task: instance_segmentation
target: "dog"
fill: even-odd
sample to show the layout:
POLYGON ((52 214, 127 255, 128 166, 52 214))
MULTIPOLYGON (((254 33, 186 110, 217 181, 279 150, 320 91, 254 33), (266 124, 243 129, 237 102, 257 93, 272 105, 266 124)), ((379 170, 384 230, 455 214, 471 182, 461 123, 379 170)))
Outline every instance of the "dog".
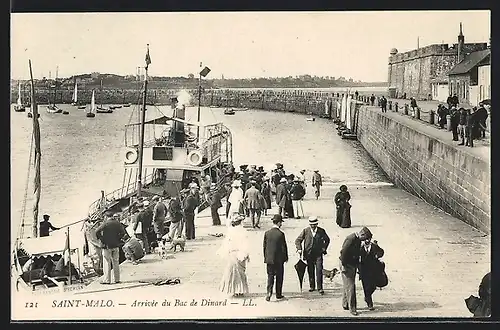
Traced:
POLYGON ((167 255, 167 253, 165 245, 163 241, 159 241, 158 244, 158 246, 154 248, 155 253, 157 253, 160 257, 161 259, 165 259, 167 255))
POLYGON ((178 247, 179 247, 181 252, 183 252, 185 247, 185 244, 186 242, 184 238, 175 238, 173 239, 172 239, 170 248, 168 249, 171 251, 176 252, 177 248, 178 247))
POLYGON ((331 282, 333 279, 338 272, 339 272, 337 268, 335 268, 332 270, 323 269, 323 274, 325 278, 329 278, 331 282))

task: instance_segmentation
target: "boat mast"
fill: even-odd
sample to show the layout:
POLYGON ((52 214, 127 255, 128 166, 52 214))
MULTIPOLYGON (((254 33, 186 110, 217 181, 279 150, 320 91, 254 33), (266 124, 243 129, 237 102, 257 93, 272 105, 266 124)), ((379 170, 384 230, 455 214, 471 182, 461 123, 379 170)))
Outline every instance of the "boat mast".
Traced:
POLYGON ((102 102, 103 96, 102 98, 103 92, 102 92, 103 90, 103 86, 102 79, 101 77, 100 84, 100 107, 102 110, 102 102))
MULTIPOLYGON (((200 70, 199 77, 198 96, 198 100, 197 119, 198 124, 201 121, 200 120, 200 114, 201 96, 201 80, 202 74, 201 70, 202 66, 202 62, 200 62, 200 70)), ((199 144, 199 139, 200 139, 199 135, 200 133, 200 129, 199 125, 197 127, 197 141, 199 144)))
POLYGON ((35 199, 33 209, 33 221, 34 219, 32 230, 33 237, 38 237, 38 209, 40 197, 41 189, 41 173, 40 169, 41 161, 40 134, 40 129, 38 119, 38 111, 36 102, 35 97, 35 89, 32 71, 31 60, 29 60, 29 65, 31 85, 31 103, 33 122, 33 133, 35 144, 35 157, 34 164, 35 168, 34 185, 34 189, 35 199))
POLYGON ((144 91, 142 108, 141 115, 140 131, 139 152, 138 177, 137 184, 138 182, 137 196, 140 197, 142 190, 142 177, 143 155, 144 144, 145 126, 146 102, 147 97, 148 73, 148 67, 151 62, 149 51, 149 44, 147 44, 147 51, 145 59, 146 64, 145 69, 144 91))

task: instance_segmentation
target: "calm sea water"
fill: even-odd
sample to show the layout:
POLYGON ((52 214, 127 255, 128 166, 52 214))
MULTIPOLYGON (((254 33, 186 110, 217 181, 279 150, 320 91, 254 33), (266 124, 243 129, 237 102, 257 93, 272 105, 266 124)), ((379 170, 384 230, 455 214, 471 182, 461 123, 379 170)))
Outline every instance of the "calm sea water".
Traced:
MULTIPOLYGON (((40 120, 42 159, 40 214, 49 213, 54 225, 58 226, 82 219, 87 215, 89 204, 99 198, 101 189, 108 192, 121 187, 123 176, 123 150, 125 126, 132 118, 135 123, 137 118, 135 107, 117 109, 111 114, 97 114, 95 118, 85 118, 85 112, 64 104, 62 108, 70 111, 69 115, 47 113, 44 106, 40 106, 41 114, 40 120)), ((277 162, 283 163, 286 170, 297 173, 301 169, 305 169, 308 181, 313 170, 318 169, 327 182, 334 184, 341 182, 388 182, 385 176, 357 141, 343 140, 337 135, 333 122, 323 119, 309 122, 304 115, 256 110, 239 111, 233 116, 224 116, 223 109, 201 108, 201 121, 208 123, 221 121, 232 130, 235 165, 254 164, 264 166, 267 171, 277 162)), ((11 112, 11 182, 12 238, 16 235, 26 190, 32 123, 26 113, 11 112)), ((28 180, 26 219, 32 219, 33 189, 33 172, 28 180)), ((159 117, 162 113, 171 115, 170 107, 148 107, 147 118, 159 117)), ((195 121, 197 109, 193 107, 186 110, 186 119, 195 121)))

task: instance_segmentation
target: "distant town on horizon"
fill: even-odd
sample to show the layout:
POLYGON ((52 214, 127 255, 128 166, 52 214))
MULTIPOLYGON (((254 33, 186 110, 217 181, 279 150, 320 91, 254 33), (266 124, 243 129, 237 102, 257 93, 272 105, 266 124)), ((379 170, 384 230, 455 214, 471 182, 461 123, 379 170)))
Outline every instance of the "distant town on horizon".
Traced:
MULTIPOLYGON (((202 86, 205 88, 316 88, 349 87, 361 86, 366 87, 383 87, 387 86, 388 82, 368 82, 356 81, 351 78, 327 76, 318 77, 320 76, 304 75, 283 77, 270 77, 227 79, 223 75, 218 79, 202 79, 202 86)), ((120 75, 108 73, 102 73, 94 72, 92 73, 80 74, 65 78, 58 77, 57 79, 44 77, 41 79, 35 79, 38 87, 54 87, 56 83, 61 88, 72 88, 76 81, 80 88, 100 88, 109 89, 117 88, 120 89, 137 89, 137 83, 144 80, 144 74, 134 75, 120 75)), ((148 80, 151 88, 197 88, 198 84, 198 77, 190 73, 187 77, 176 77, 148 76, 148 80)), ((11 85, 14 89, 19 82, 24 83, 28 80, 17 80, 11 79, 11 85)))

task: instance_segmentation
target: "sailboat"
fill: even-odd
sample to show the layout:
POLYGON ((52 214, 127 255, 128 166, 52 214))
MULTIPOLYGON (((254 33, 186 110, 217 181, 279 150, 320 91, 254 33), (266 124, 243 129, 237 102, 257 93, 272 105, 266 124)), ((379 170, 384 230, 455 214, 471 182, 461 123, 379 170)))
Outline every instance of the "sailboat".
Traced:
MULTIPOLYGON (((176 98, 171 98, 172 116, 168 116, 163 114, 159 117, 146 120, 146 115, 148 78, 147 71, 151 61, 148 48, 146 58, 146 71, 142 96, 142 106, 134 108, 134 111, 139 110, 138 117, 131 115, 131 119, 139 117, 137 122, 131 122, 125 126, 124 151, 123 155, 124 165, 124 175, 121 187, 111 192, 104 194, 89 207, 89 219, 96 219, 101 222, 104 214, 109 216, 116 214, 127 217, 129 208, 133 206, 137 197, 149 200, 154 196, 166 193, 172 196, 177 196, 182 203, 184 198, 182 192, 195 180, 201 182, 208 172, 213 174, 212 181, 216 184, 217 190, 224 185, 225 176, 220 169, 226 164, 231 165, 233 155, 231 131, 221 122, 207 125, 200 123, 200 108, 201 92, 198 96, 198 122, 192 122, 185 120, 185 105, 179 103, 176 98), (188 133, 193 129, 196 133, 193 140, 188 133)), ((208 202, 203 194, 198 210, 199 212, 208 206, 208 202)), ((206 66, 200 75, 206 76, 209 70, 206 66)))
POLYGON ((75 80, 74 94, 73 92, 72 101, 71 105, 76 106, 77 106, 77 108, 81 110, 85 110, 86 108, 86 106, 85 105, 81 105, 78 101, 78 90, 77 83, 75 80))
POLYGON ((95 104, 95 92, 93 89, 92 94, 91 103, 89 111, 86 113, 86 117, 93 118, 95 117, 95 113, 96 109, 95 104))
POLYGON ((31 102, 33 114, 33 127, 32 142, 29 160, 31 164, 34 155, 34 192, 35 196, 33 210, 33 218, 29 222, 25 222, 25 205, 23 209, 18 234, 13 245, 12 251, 11 268, 12 283, 17 291, 35 292, 40 290, 44 293, 71 291, 83 289, 89 282, 80 271, 80 259, 74 257, 79 253, 78 249, 70 246, 69 226, 66 231, 56 232, 52 235, 40 237, 38 218, 41 189, 41 165, 40 130, 37 106, 35 102, 34 84, 31 66, 31 60, 29 62, 31 81, 31 102), (32 229, 25 232, 27 228, 32 229))
POLYGON ((73 91, 72 101, 71 105, 76 106, 78 106, 78 90, 77 83, 75 80, 74 93, 73 91))
POLYGON ((102 98, 103 100, 102 93, 103 88, 102 85, 102 78, 100 82, 101 86, 100 88, 101 94, 101 103, 97 108, 96 112, 99 113, 113 113, 113 110, 109 108, 104 108, 102 105, 102 98))
POLYGON ((47 112, 50 113, 62 113, 62 109, 59 108, 55 103, 57 88, 57 79, 54 86, 54 97, 53 104, 49 104, 47 107, 47 112))
POLYGON ((21 84, 22 83, 19 83, 18 86, 18 96, 16 104, 14 106, 14 110, 17 112, 25 112, 25 105, 22 104, 21 84))

